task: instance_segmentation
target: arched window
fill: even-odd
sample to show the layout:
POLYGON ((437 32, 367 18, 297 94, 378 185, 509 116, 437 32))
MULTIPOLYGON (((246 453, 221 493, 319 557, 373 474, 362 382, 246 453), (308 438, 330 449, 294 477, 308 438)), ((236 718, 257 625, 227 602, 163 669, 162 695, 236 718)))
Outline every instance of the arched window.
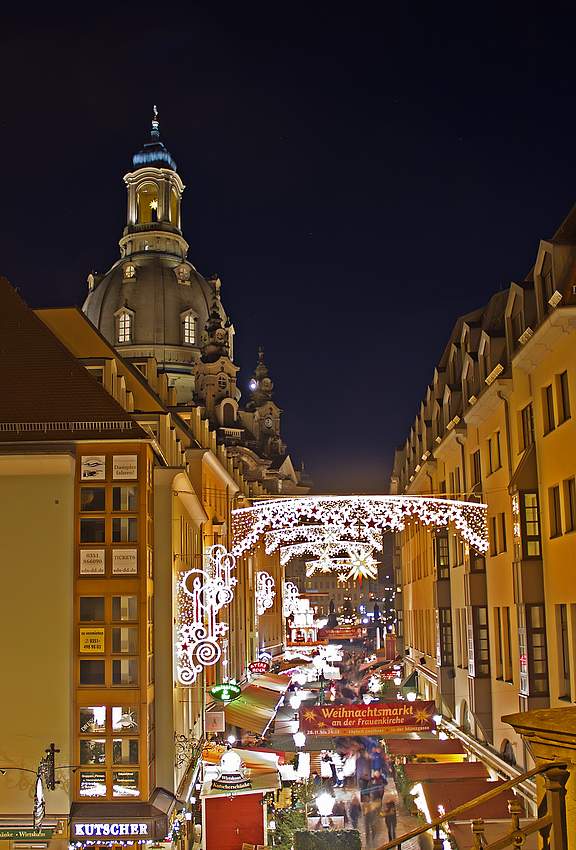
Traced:
POLYGON ((182 344, 188 344, 192 345, 196 343, 196 326, 197 316, 191 309, 181 314, 182 340, 182 344))
POLYGON ((170 198, 170 219, 171 223, 177 227, 181 226, 180 225, 179 216, 179 207, 178 196, 175 189, 172 187, 170 198))
POLYGON ((156 185, 152 183, 146 183, 138 189, 137 198, 137 223, 146 223, 158 221, 158 189, 156 185))
POLYGON ((116 339, 118 344, 127 343, 131 343, 133 336, 133 328, 134 312, 125 307, 115 313, 116 323, 116 339))
POLYGON ((223 423, 224 427, 233 427, 235 424, 234 406, 232 404, 228 403, 223 405, 223 423))

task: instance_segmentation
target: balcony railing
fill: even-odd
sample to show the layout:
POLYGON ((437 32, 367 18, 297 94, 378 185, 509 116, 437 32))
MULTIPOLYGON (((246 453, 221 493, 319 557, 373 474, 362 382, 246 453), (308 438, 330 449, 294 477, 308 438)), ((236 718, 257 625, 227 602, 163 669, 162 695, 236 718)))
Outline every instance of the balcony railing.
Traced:
POLYGON ((564 762, 552 762, 533 769, 509 781, 441 816, 385 844, 380 845, 376 850, 390 850, 431 830, 435 830, 433 850, 442 850, 444 841, 440 837, 440 827, 450 821, 460 820, 465 813, 511 789, 538 774, 544 775, 546 794, 540 804, 537 819, 529 819, 521 828, 520 821, 522 806, 518 799, 511 800, 508 805, 511 818, 511 826, 506 835, 492 844, 487 844, 484 835, 484 819, 471 819, 471 825, 474 838, 474 850, 499 850, 510 845, 520 848, 528 835, 539 832, 541 839, 539 847, 543 850, 567 850, 566 810, 565 805, 566 783, 570 775, 564 762))

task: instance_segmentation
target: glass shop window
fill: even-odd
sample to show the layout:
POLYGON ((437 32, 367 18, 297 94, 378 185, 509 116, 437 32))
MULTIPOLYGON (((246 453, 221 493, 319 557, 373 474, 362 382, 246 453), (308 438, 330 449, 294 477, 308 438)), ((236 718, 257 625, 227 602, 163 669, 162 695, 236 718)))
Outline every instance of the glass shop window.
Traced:
POLYGON ((106 774, 104 770, 100 772, 81 772, 79 780, 80 784, 79 795, 85 797, 106 797, 107 792, 106 781, 106 774))
POLYGON ((84 734, 87 733, 103 732, 106 728, 106 707, 102 706, 94 707, 80 707, 79 712, 79 731, 84 734))
POLYGON ((126 737, 113 739, 113 765, 137 765, 139 760, 138 757, 138 746, 139 742, 137 738, 129 738, 126 737))
POLYGON ((138 731, 138 707, 128 706, 114 706, 112 709, 112 728, 115 732, 122 731, 128 731, 133 733, 138 731))
POLYGON ((106 739, 80 739, 80 765, 106 765, 106 739))
POLYGON ((128 798, 140 796, 139 785, 139 771, 113 771, 113 797, 119 797, 128 798))

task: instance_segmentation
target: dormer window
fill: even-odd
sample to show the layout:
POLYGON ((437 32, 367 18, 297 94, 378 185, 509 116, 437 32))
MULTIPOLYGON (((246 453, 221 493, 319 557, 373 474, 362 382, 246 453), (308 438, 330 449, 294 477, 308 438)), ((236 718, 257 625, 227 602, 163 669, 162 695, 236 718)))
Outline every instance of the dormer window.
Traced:
POLYGON ((115 313, 116 323, 116 336, 118 344, 127 343, 131 343, 133 334, 133 326, 134 312, 125 307, 115 313))
POLYGON ((123 267, 123 275, 125 279, 134 279, 136 276, 136 267, 132 264, 128 264, 123 267))
POLYGON ((196 343, 196 325, 197 317, 193 310, 189 310, 182 314, 181 315, 182 339, 182 344, 188 344, 192 345, 196 343))
POLYGON ((218 388, 221 392, 222 391, 226 390, 227 386, 227 381, 225 375, 221 374, 218 377, 218 388))

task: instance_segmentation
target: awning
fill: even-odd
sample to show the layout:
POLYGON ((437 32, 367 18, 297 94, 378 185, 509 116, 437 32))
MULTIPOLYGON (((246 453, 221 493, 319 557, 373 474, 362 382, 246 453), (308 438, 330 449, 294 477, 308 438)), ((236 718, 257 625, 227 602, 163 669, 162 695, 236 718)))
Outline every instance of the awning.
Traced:
POLYGON ((394 756, 432 757, 437 760, 460 761, 466 756, 466 752, 461 742, 456 739, 441 740, 437 739, 393 739, 387 740, 386 744, 389 755, 394 756))
POLYGON ((489 773, 482 762, 460 762, 456 763, 416 763, 401 765, 409 782, 433 782, 449 780, 482 779, 488 779, 489 773))
POLYGON ((253 679, 251 684, 258 687, 262 687, 281 694, 285 693, 289 686, 291 681, 291 675, 281 675, 270 673, 264 673, 253 679))
POLYGON ((268 726, 274 718, 278 704, 282 698, 281 693, 252 684, 244 688, 240 697, 228 704, 224 708, 226 723, 239 727, 247 731, 262 735, 268 726))
MULTIPOLYGON (((278 755, 273 752, 257 752, 236 748, 232 748, 241 757, 246 776, 251 782, 251 787, 234 791, 234 795, 273 791, 281 788, 281 782, 278 770, 278 755)), ((228 749, 224 746, 207 743, 203 749, 202 759, 205 764, 219 764, 222 754, 228 749)), ((212 775, 208 775, 205 779, 201 793, 202 798, 229 796, 230 791, 221 789, 212 789, 212 775)))
MULTIPOLYGON (((424 783, 423 790, 430 813, 434 818, 441 806, 447 814, 462 805, 493 790, 499 785, 505 784, 501 781, 489 782, 482 780, 466 779, 435 783, 424 783)), ((511 791, 507 790, 460 815, 458 821, 469 821, 479 818, 487 820, 506 819, 509 827, 510 823, 510 815, 508 809, 508 801, 511 797, 511 791)), ((473 846, 473 837, 470 832, 469 846, 473 846)))

